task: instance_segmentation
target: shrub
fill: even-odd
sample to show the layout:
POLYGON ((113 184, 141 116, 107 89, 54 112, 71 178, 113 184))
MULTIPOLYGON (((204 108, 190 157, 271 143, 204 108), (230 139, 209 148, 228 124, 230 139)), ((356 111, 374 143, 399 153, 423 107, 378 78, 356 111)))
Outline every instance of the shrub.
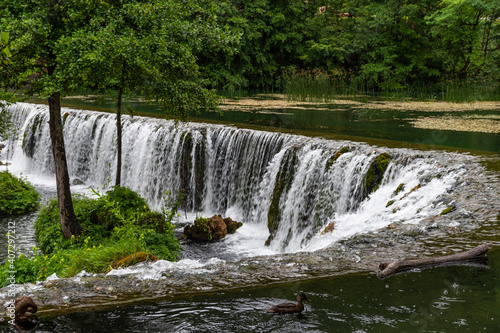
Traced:
POLYGON ((0 216, 16 214, 22 214, 36 210, 39 206, 40 199, 41 197, 37 190, 25 179, 15 177, 7 171, 0 171, 0 216))
MULTIPOLYGON (((173 261, 177 260, 181 248, 177 239, 174 235, 171 221, 180 205, 179 200, 168 202, 162 213, 152 212, 144 199, 130 189, 116 187, 103 195, 95 191, 98 199, 92 199, 77 195, 73 196, 73 202, 76 216, 82 227, 82 234, 78 238, 64 239, 60 226, 57 200, 53 199, 42 209, 35 223, 35 233, 39 243, 40 249, 36 248, 32 250, 33 254, 31 259, 22 254, 15 260, 14 266, 17 271, 16 278, 16 283, 31 282, 44 279, 54 273, 59 277, 67 277, 72 276, 83 270, 96 273, 105 273, 111 269, 111 263, 140 251, 149 253, 161 259, 173 261), (111 230, 109 224, 102 221, 113 221, 111 230)), ((0 268, 0 277, 12 270, 7 261, 4 266, 0 268)), ((4 278, 1 283, 5 285, 9 279, 4 278)))

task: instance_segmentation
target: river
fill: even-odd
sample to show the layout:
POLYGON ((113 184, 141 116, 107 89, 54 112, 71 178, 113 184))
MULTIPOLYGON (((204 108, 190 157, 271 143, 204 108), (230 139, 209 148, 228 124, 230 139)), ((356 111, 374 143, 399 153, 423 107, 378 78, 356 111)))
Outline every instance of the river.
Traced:
MULTIPOLYGON (((246 223, 235 235, 218 244, 203 246, 184 243, 185 250, 177 268, 200 269, 215 259, 229 271, 244 275, 241 267, 271 265, 279 271, 271 277, 295 283, 257 288, 248 273, 241 284, 230 283, 230 292, 221 288, 206 289, 200 296, 161 295, 150 304, 144 302, 101 311, 81 312, 58 316, 44 315, 38 330, 55 332, 152 331, 193 332, 215 330, 223 332, 331 331, 354 332, 448 331, 454 329, 489 332, 500 323, 499 311, 493 310, 485 317, 472 307, 480 299, 491 309, 499 309, 498 252, 491 251, 490 270, 474 267, 447 267, 395 276, 387 280, 378 280, 371 272, 380 258, 431 255, 464 250, 486 241, 498 245, 498 135, 456 132, 407 131, 408 123, 385 111, 375 112, 361 121, 355 117, 335 130, 336 121, 328 122, 312 136, 306 134, 318 126, 306 122, 307 110, 303 110, 298 122, 289 120, 288 133, 254 126, 256 122, 238 126, 198 123, 175 124, 169 121, 135 116, 124 118, 125 143, 123 184, 139 191, 155 207, 161 206, 165 191, 185 188, 189 195, 185 213, 178 223, 179 230, 200 211, 205 215, 221 214, 246 223), (294 299, 298 291, 306 293, 311 300, 303 317, 271 316, 263 310, 272 304, 294 299), (377 188, 369 194, 363 186, 371 165, 383 153, 392 157, 377 188), (321 235, 321 231, 332 221, 336 231, 321 235), (345 272, 358 273, 343 275, 339 257, 348 261, 345 272), (321 257, 333 263, 308 264, 321 257), (346 139, 347 131, 365 139, 346 139), (443 209, 456 207, 452 214, 440 215, 443 209), (270 216, 275 216, 273 231, 268 230, 270 216), (440 138, 429 146, 425 138, 440 138), (403 192, 395 193, 400 184, 405 184, 403 192), (294 265, 308 266, 293 272, 294 265), (386 116, 388 126, 378 125, 386 116), (348 151, 334 158, 344 146, 348 151), (459 148, 459 152, 449 151, 449 146, 459 148), (321 275, 321 280, 308 281, 321 275), (340 127, 357 129, 343 131, 340 127)), ((88 186, 105 187, 114 172, 114 134, 113 115, 66 107, 65 134, 71 180, 84 183, 73 187, 74 192, 88 193, 88 186)), ((22 173, 49 197, 54 193, 45 106, 21 104, 15 107, 16 121, 22 126, 22 140, 10 143, 8 156, 13 173, 22 173)), ((19 246, 26 250, 35 244, 32 233, 33 214, 17 220, 25 239, 19 246)), ((140 279, 161 276, 174 268, 168 267, 142 267, 133 272, 140 279)), ((262 123, 272 124, 264 113, 260 117, 262 123)), ((239 113, 248 119, 248 112, 239 113)))

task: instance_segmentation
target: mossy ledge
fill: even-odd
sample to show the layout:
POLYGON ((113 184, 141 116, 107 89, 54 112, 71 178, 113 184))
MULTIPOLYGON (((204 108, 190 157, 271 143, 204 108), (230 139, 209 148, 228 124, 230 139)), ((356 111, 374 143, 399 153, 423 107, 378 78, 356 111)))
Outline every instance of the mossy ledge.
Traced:
POLYGON ((266 240, 265 245, 269 246, 279 227, 280 215, 281 217, 280 208, 280 201, 283 194, 290 188, 295 172, 295 167, 297 163, 297 157, 295 149, 291 149, 283 158, 280 169, 276 176, 275 184, 268 212, 268 228, 270 232, 270 237, 266 240))
POLYGON ((327 161, 326 165, 326 169, 329 170, 332 166, 335 161, 342 155, 350 151, 350 148, 346 146, 344 146, 333 156, 327 161))
POLYGON ((371 193, 375 192, 379 187, 383 179, 384 174, 389 164, 393 157, 387 153, 380 153, 371 164, 365 176, 363 184, 364 186, 364 191, 365 195, 369 195, 371 193))

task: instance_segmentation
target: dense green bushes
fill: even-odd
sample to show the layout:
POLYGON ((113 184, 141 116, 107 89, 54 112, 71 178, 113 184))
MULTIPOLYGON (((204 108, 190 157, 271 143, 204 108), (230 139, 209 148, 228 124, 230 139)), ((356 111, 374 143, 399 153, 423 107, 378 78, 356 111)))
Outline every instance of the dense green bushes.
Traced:
POLYGON ((26 180, 22 178, 18 178, 14 176, 7 171, 0 171, 0 216, 16 214, 21 214, 36 210, 38 208, 40 200, 40 195, 36 189, 26 180))
POLYGON ((178 258, 180 247, 179 243, 173 233, 173 227, 171 221, 180 204, 180 200, 169 203, 161 213, 152 211, 144 199, 131 190, 123 187, 115 187, 104 195, 96 193, 98 199, 91 199, 81 196, 74 196, 73 201, 76 216, 83 229, 82 235, 77 239, 73 238, 66 240, 62 234, 59 219, 56 199, 51 200, 41 211, 35 223, 35 233, 39 243, 39 248, 33 248, 34 258, 29 258, 22 254, 14 261, 14 269, 8 266, 9 262, 0 268, 0 277, 5 284, 7 280, 2 278, 9 270, 16 270, 16 283, 40 281, 56 272, 58 277, 72 276, 83 270, 88 272, 101 273, 109 271, 112 263, 130 255, 140 252, 148 252, 159 258, 174 261, 178 258))

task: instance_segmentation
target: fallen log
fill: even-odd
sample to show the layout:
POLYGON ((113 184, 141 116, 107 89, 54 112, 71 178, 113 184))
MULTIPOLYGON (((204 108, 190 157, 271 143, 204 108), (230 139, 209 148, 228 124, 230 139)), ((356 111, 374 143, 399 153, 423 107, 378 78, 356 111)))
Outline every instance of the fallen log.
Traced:
POLYGON ((483 258, 485 254, 490 248, 492 244, 482 244, 473 249, 467 251, 445 256, 410 260, 401 260, 389 262, 383 262, 378 265, 380 270, 377 274, 378 277, 382 279, 402 271, 414 268, 432 265, 436 265, 448 263, 472 260, 483 258))

